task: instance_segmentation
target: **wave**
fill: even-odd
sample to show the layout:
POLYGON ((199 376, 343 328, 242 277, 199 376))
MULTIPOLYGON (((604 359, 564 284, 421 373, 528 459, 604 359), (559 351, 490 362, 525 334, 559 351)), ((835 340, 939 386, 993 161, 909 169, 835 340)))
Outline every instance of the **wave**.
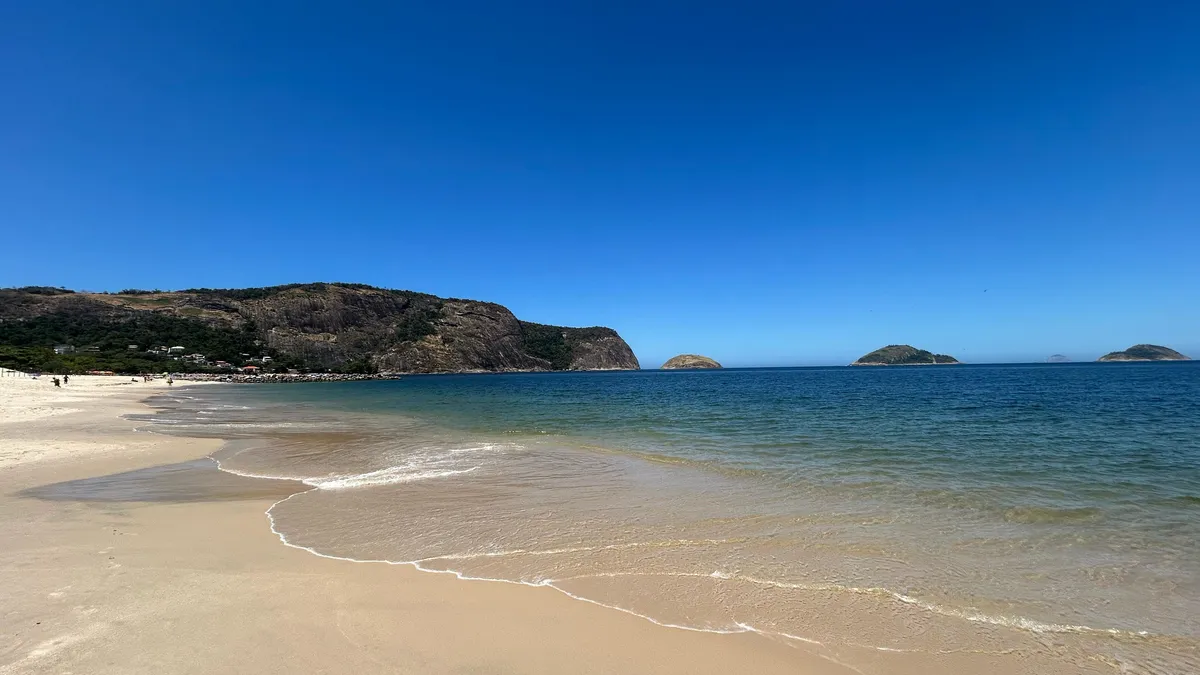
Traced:
POLYGON ((1092 507, 1068 508, 1057 508, 1033 506, 1023 506, 1007 509, 1003 515, 1004 519, 1009 522, 1024 524, 1044 524, 1090 522, 1101 519, 1104 515, 1100 508, 1092 507))
MULTIPOLYGON (((1130 631, 1107 628, 1098 628, 1082 625, 1047 623, 1024 617, 1016 616, 993 615, 947 607, 918 599, 909 595, 881 587, 859 587, 834 584, 801 584, 760 578, 717 570, 708 574, 689 572, 629 572, 585 574, 562 579, 548 580, 549 584, 581 579, 614 577, 661 576, 702 578, 706 577, 721 580, 745 582, 761 586, 810 591, 841 592, 890 598, 935 614, 975 622, 1014 628, 1037 634, 1052 633, 1090 633, 1116 636, 1145 637, 1152 635, 1147 631, 1130 631)), ((445 558, 437 557, 418 561, 423 562, 445 558)))
POLYGON ((425 469, 408 465, 400 465, 358 474, 338 474, 320 477, 264 474, 229 468, 222 465, 221 461, 210 457, 221 471, 248 478, 289 481, 301 483, 322 490, 336 490, 397 484, 469 473, 481 467, 476 466, 460 469, 425 469))
POLYGON ((525 549, 515 549, 455 554, 447 554, 421 559, 415 562, 426 562, 436 560, 472 560, 477 559, 516 556, 543 556, 576 553, 585 553, 643 548, 669 548, 691 546, 700 546, 743 543, 746 538, 725 538, 723 539, 679 539, 651 542, 634 542, 589 546, 580 546, 541 550, 525 549))
POLYGON ((415 456, 400 464, 362 473, 309 476, 281 475, 255 473, 226 466, 222 461, 214 457, 210 457, 219 470, 236 475, 251 478, 294 481, 322 490, 339 490, 399 484, 466 474, 480 469, 483 465, 464 466, 456 460, 456 456, 495 451, 503 447, 498 444, 484 444, 462 448, 451 448, 438 452, 415 456))
MULTIPOLYGON (((586 574, 569 577, 527 580, 474 576, 461 570, 430 567, 432 562, 490 557, 529 555, 533 556, 592 551, 604 549, 702 544, 709 540, 675 540, 659 542, 637 542, 615 545, 537 550, 520 549, 436 556, 414 560, 368 559, 325 553, 314 547, 293 543, 279 528, 273 512, 277 507, 294 498, 320 488, 314 487, 275 502, 265 511, 271 532, 286 546, 302 550, 322 558, 354 563, 408 566, 420 572, 452 575, 459 580, 490 582, 553 589, 573 599, 631 615, 662 627, 701 633, 722 634, 750 633, 823 647, 830 646, 821 640, 777 630, 761 628, 744 621, 734 620, 725 626, 700 626, 667 621, 618 605, 606 603, 568 590, 560 585, 573 580, 627 576, 663 576, 709 578, 721 581, 737 581, 772 587, 881 596, 943 616, 1000 626, 1035 634, 1073 633, 1112 637, 1145 639, 1156 636, 1146 631, 1129 631, 1080 625, 1047 623, 1019 616, 992 615, 942 606, 885 588, 844 586, 835 584, 799 584, 759 578, 717 570, 708 574, 692 572, 631 572, 586 574)), ((900 648, 839 640, 840 645, 884 652, 919 653, 929 650, 900 648)), ((832 660, 830 656, 815 654, 819 657, 832 660)), ((1003 651, 981 653, 1008 653, 1003 651)))
MULTIPOLYGON (((266 511, 271 530, 285 545, 322 557, 350 562, 411 566, 419 571, 454 575, 461 580, 489 581, 555 589, 573 598, 638 616, 660 626, 701 632, 724 633, 754 632, 818 645, 823 643, 811 638, 756 627, 739 621, 719 628, 668 623, 623 607, 605 603, 573 593, 556 584, 590 578, 651 576, 702 577, 723 581, 734 581, 775 588, 868 595, 889 599, 937 615, 1010 628, 1034 634, 1088 634, 1140 638, 1151 636, 1149 632, 1044 622, 1021 616, 992 615, 971 610, 948 607, 883 587, 862 587, 834 584, 802 584, 761 578, 720 570, 705 574, 696 572, 605 572, 531 581, 472 576, 460 570, 432 568, 430 563, 512 556, 543 556, 622 549, 687 546, 731 543, 726 539, 681 539, 545 549, 521 549, 452 553, 413 560, 363 559, 324 553, 312 547, 292 543, 277 526, 273 511, 288 500, 315 490, 340 490, 406 483, 468 474, 482 468, 480 464, 463 465, 456 462, 458 456, 496 450, 500 444, 486 444, 479 446, 448 449, 414 458, 397 465, 362 473, 309 476, 261 474, 228 467, 216 458, 211 458, 220 470, 245 477, 299 482, 310 487, 274 503, 266 511)), ((1094 514, 1060 513, 1048 508, 1050 519, 1045 519, 1039 508, 1032 522, 1054 522, 1055 516, 1071 520, 1094 517, 1094 514)), ((890 647, 855 644, 855 646, 888 651, 906 651, 890 647)))
POLYGON ((428 470, 410 466, 396 466, 365 473, 337 476, 321 479, 306 479, 301 481, 322 490, 333 490, 395 484, 465 474, 477 470, 479 465, 463 469, 428 470))
MULTIPOLYGON (((887 598, 937 615, 1010 628, 1034 634, 1089 634, 1100 636, 1131 638, 1156 637, 1150 632, 1044 622, 1021 616, 995 615, 945 606, 882 587, 862 587, 833 584, 804 584, 767 579, 718 570, 706 574, 697 572, 602 572, 559 578, 520 580, 470 575, 460 570, 430 567, 433 562, 512 556, 542 556, 619 549, 700 545, 722 543, 727 540, 687 539, 557 548, 544 550, 522 549, 439 555, 414 560, 364 559, 325 553, 313 547, 293 543, 278 527, 274 514, 275 508, 294 498, 315 490, 339 489, 342 485, 351 486, 359 480, 366 486, 374 473, 383 476, 392 469, 341 479, 316 480, 261 476, 240 472, 235 473, 254 477, 299 480, 313 487, 275 502, 265 512, 271 530, 284 545, 324 558, 355 563, 409 566, 421 572, 453 575, 460 580, 493 582, 554 589, 574 599, 633 615, 663 627, 716 634, 755 633, 817 645, 825 645, 819 640, 775 630, 762 629, 741 621, 735 621, 724 627, 699 626, 666 622, 621 606, 609 604, 570 591, 558 585, 570 581, 596 578, 665 576, 676 577, 709 578, 720 581, 737 581, 761 586, 798 590, 849 593, 887 598)), ((889 652, 924 651, 849 642, 845 645, 889 652)), ((422 479, 426 476, 396 472, 399 482, 422 479)), ((474 468, 445 473, 449 475, 470 472, 474 468)))

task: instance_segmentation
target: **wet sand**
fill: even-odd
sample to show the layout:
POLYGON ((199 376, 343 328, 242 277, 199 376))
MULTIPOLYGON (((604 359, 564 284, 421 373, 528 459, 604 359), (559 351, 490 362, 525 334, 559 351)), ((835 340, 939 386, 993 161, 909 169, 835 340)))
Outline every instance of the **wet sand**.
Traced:
POLYGON ((220 441, 141 434, 118 415, 145 409, 139 402, 157 385, 116 386, 113 380, 81 381, 76 389, 47 395, 34 382, 0 383, 0 550, 0 673, 404 672, 417 673, 849 673, 853 671, 798 647, 753 634, 716 635, 659 627, 640 618, 568 598, 554 590, 458 579, 396 566, 330 560, 282 545, 271 532, 263 512, 292 486, 280 481, 238 480, 216 472, 207 458, 220 441))

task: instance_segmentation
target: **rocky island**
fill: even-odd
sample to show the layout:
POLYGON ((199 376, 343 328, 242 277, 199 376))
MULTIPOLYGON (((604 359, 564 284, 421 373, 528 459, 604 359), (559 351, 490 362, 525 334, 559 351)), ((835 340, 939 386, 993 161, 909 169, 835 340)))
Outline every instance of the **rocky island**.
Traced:
POLYGON ((660 369, 721 369, 722 365, 709 357, 691 354, 682 354, 671 358, 662 365, 660 369))
POLYGON ((27 371, 62 372, 112 371, 117 372, 241 373, 246 374, 325 372, 353 374, 639 369, 639 362, 628 345, 613 329, 604 327, 572 328, 521 321, 500 304, 344 283, 309 283, 245 289, 195 289, 170 292, 129 289, 118 293, 93 293, 46 287, 0 289, 0 366, 27 371))
POLYGON ((1097 361, 1104 362, 1143 361, 1179 361, 1190 360, 1190 358, 1172 349, 1162 346, 1146 344, 1139 344, 1122 351, 1112 352, 1100 357, 1097 361))
POLYGON ((1047 363, 1068 363, 1072 360, 1070 358, 1064 355, 1060 354, 1053 354, 1046 359, 1047 363))
POLYGON ((857 366, 925 365, 956 364, 960 362, 954 357, 942 354, 936 354, 907 345, 889 345, 865 355, 849 365, 857 366))

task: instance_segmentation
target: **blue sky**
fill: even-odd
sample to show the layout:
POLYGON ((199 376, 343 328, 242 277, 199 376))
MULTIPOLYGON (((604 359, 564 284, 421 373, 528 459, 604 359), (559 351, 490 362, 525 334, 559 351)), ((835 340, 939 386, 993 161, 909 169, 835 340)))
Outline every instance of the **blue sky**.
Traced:
POLYGON ((887 343, 909 343, 971 361, 1040 360, 1054 352, 1084 359, 1138 342, 1167 344, 1200 358, 1200 3, 963 2, 727 3, 424 3, 62 3, 49 1, 0 7, 0 286, 42 284, 86 289, 235 287, 334 279, 497 301, 528 321, 616 327, 649 367, 680 351, 708 354, 730 365, 840 364, 887 343))

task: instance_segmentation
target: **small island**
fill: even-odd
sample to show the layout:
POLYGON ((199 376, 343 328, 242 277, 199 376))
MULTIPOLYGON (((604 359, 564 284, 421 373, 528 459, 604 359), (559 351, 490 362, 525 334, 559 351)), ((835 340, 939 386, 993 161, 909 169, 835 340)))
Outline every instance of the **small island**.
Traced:
POLYGON ((1139 344, 1122 351, 1112 352, 1100 357, 1097 361, 1106 362, 1149 361, 1183 361, 1190 360, 1190 358, 1172 349, 1158 345, 1144 344, 1139 344))
POLYGON ((665 362, 660 369, 721 369, 722 365, 709 357, 691 354, 682 354, 674 357, 665 362))
POLYGON ((889 345, 865 355, 851 364, 855 366, 925 365, 959 364, 958 360, 952 356, 941 354, 936 354, 907 345, 889 345))
POLYGON ((1072 360, 1070 358, 1064 355, 1060 354, 1054 354, 1047 358, 1047 363, 1068 363, 1072 360))

